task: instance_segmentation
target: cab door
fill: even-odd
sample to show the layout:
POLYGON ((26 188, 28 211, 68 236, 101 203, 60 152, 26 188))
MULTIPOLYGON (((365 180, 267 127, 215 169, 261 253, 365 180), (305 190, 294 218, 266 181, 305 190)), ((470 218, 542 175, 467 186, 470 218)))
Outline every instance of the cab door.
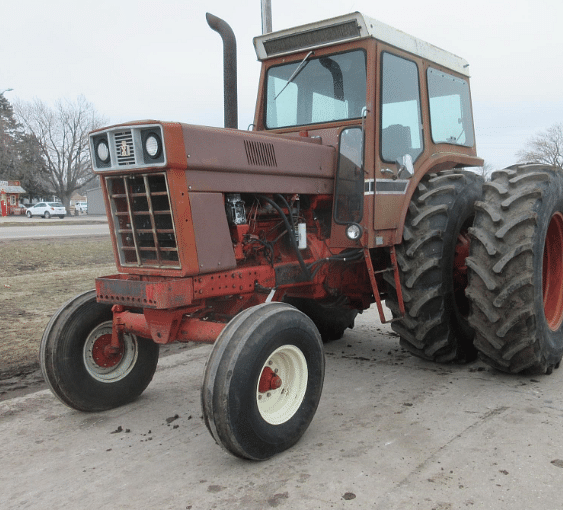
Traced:
POLYGON ((423 112, 421 106, 421 91, 418 63, 406 55, 395 53, 384 48, 380 54, 380 93, 378 121, 379 125, 379 138, 376 142, 376 174, 373 188, 375 193, 374 226, 376 230, 396 229, 400 221, 401 212, 405 206, 404 201, 416 166, 424 152, 423 112))

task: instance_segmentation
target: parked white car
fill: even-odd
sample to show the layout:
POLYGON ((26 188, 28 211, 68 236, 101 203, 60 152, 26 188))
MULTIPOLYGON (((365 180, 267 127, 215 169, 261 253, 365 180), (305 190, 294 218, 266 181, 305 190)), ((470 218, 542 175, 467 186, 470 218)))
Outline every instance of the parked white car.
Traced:
POLYGON ((76 210, 80 213, 87 213, 88 209, 87 204, 87 202, 76 202, 75 206, 76 210))
POLYGON ((32 206, 27 209, 26 214, 28 218, 32 218, 34 216, 41 216, 44 218, 49 218, 52 216, 58 216, 62 219, 66 216, 67 212, 65 208, 62 203, 56 202, 41 202, 32 206))

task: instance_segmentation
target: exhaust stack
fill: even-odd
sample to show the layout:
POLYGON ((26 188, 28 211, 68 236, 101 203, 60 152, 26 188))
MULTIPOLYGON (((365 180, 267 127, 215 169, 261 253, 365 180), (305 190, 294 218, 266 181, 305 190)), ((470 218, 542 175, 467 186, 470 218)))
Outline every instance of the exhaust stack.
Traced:
POLYGON ((236 40, 235 36, 230 26, 223 20, 209 13, 206 13, 206 19, 210 28, 219 33, 223 41, 224 88, 224 127, 238 129, 238 108, 237 75, 236 40))

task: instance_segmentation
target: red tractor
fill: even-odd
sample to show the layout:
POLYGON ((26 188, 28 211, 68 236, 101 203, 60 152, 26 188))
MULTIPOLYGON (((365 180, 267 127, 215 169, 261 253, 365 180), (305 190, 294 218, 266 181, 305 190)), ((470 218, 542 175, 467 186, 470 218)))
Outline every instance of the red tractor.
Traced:
MULTIPOLYGON (((102 411, 128 403, 144 392, 156 369, 160 344, 175 342, 215 342, 204 375, 201 396, 205 423, 217 442, 236 457, 264 460, 296 443, 311 422, 320 399, 324 376, 323 341, 340 339, 357 315, 375 302, 383 323, 391 320, 403 346, 416 356, 441 363, 474 360, 479 352, 493 366, 508 372, 549 372, 562 357, 563 180, 553 169, 527 165, 497 172, 490 183, 463 168, 483 165, 476 152, 467 61, 358 13, 254 38, 254 43, 262 68, 253 131, 236 130, 236 96, 227 84, 225 129, 155 121, 134 122, 97 130, 90 135, 93 170, 101 179, 118 274, 96 279, 96 289, 77 296, 62 307, 48 325, 41 343, 41 368, 55 395, 70 407, 84 411, 102 411), (386 318, 383 300, 393 313, 386 318)), ((226 23, 208 14, 208 22, 225 40, 227 75, 232 83, 232 32, 226 23)))

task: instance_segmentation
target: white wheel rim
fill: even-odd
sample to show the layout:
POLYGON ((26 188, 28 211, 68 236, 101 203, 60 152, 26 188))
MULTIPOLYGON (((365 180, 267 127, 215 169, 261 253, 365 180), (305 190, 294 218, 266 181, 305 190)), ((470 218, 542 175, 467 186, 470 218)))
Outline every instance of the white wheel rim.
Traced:
POLYGON ((83 359, 86 370, 95 380, 105 383, 114 383, 126 377, 132 370, 137 362, 138 354, 138 346, 136 336, 124 333, 123 338, 124 347, 122 356, 118 363, 107 367, 102 366, 96 361, 95 346, 96 342, 102 337, 112 334, 112 320, 99 325, 91 331, 86 340, 83 350, 83 359))
POLYGON ((260 371, 260 376, 267 367, 272 370, 281 380, 281 386, 276 389, 270 389, 265 392, 259 392, 260 377, 256 389, 256 396, 258 409, 263 419, 270 424, 279 425, 286 422, 294 416, 304 399, 308 380, 308 371, 306 359, 301 350, 293 345, 284 345, 275 350, 270 356, 260 371))

